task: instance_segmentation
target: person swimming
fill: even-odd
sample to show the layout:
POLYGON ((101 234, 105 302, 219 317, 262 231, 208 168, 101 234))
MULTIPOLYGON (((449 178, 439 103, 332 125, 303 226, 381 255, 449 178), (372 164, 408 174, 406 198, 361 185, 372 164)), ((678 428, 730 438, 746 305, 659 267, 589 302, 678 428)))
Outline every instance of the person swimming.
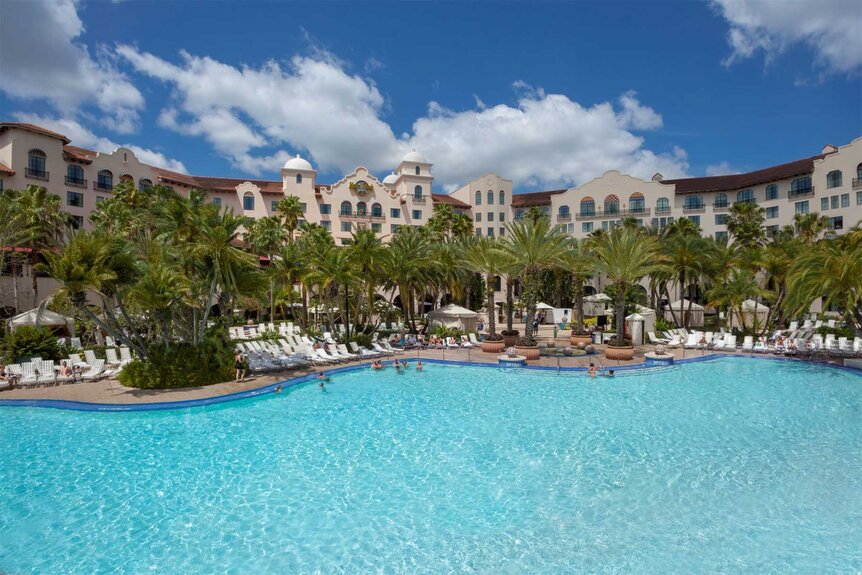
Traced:
POLYGON ((596 369, 594 364, 590 362, 589 367, 587 372, 588 376, 593 378, 596 377, 596 369))
POLYGON ((279 393, 281 392, 283 388, 281 384, 279 384, 275 387, 274 391, 275 393, 279 393))
POLYGON ((416 371, 418 372, 422 371, 424 366, 422 361, 420 360, 419 360, 416 365, 416 371))
POLYGON ((613 378, 615 375, 615 373, 613 369, 611 369, 609 370, 603 374, 605 377, 609 377, 613 378))
POLYGON ((329 377, 324 374, 326 373, 322 372, 319 372, 317 376, 317 380, 321 382, 329 382, 329 377))

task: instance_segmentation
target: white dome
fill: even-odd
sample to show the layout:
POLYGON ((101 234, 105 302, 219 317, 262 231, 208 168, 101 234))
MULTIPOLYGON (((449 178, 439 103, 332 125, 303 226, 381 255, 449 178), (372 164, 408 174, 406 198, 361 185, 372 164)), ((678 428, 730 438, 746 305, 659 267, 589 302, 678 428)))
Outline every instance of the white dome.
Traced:
POLYGON ((422 154, 417 152, 415 150, 408 153, 402 158, 402 162, 421 163, 427 163, 425 158, 422 154))
POLYGON ((390 174, 386 176, 383 180, 383 184, 394 184, 397 179, 397 175, 394 173, 390 173, 390 174))
POLYGON ((304 159, 297 153, 296 157, 290 159, 284 164, 283 169, 300 170, 313 170, 312 165, 308 161, 304 159))

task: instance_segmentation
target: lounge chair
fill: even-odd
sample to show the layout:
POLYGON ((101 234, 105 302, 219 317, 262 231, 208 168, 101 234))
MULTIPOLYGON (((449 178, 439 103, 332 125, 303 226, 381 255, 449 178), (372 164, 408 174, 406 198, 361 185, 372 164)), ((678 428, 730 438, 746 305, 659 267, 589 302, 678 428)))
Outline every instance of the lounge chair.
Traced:
POLYGON ((96 359, 90 367, 90 369, 82 374, 82 378, 85 380, 90 381, 98 379, 103 375, 104 369, 104 360, 100 359, 96 359))
POLYGON ((469 337, 469 341, 472 345, 476 346, 480 346, 481 342, 476 338, 476 334, 475 334, 471 332, 468 337, 469 337))
POLYGON ((712 349, 715 350, 722 350, 725 348, 726 344, 726 336, 721 335, 723 336, 714 340, 713 343, 712 349))
POLYGON ((96 360, 97 359, 93 350, 84 350, 84 355, 86 364, 89 366, 95 365, 94 364, 96 360))
POLYGON ((469 340, 466 335, 462 335, 460 339, 461 339, 460 345, 464 348, 471 348, 475 346, 469 341, 469 340))
POLYGON ((753 336, 745 336, 741 348, 744 353, 746 351, 751 352, 753 351, 754 343, 753 336))
POLYGON ((661 338, 657 338, 654 332, 650 331, 651 332, 647 332, 648 337, 651 343, 655 345, 660 344, 665 344, 669 343, 670 339, 661 338))
POLYGON ((402 354, 404 350, 392 346, 388 340, 382 339, 384 340, 380 340, 380 344, 384 347, 383 348, 394 354, 402 354))
POLYGON ((375 341, 373 341, 371 345, 377 351, 383 355, 387 356, 389 355, 393 355, 394 352, 382 346, 379 342, 375 341))
POLYGON ((122 346, 119 348, 120 354, 120 358, 124 365, 125 364, 131 363, 133 360, 130 350, 127 346, 122 346))
POLYGON ((678 348, 682 346, 682 342, 678 335, 673 335, 668 342, 667 341, 666 347, 671 348, 678 348))
POLYGON ((687 349, 694 349, 698 347, 698 339, 696 333, 690 333, 688 336, 684 346, 687 349))
POLYGON ((445 343, 446 347, 451 348, 458 348, 460 347, 458 343, 454 338, 450 336, 445 339, 445 343))
POLYGON ((728 334, 725 339, 724 349, 728 351, 736 352, 737 335, 728 334))

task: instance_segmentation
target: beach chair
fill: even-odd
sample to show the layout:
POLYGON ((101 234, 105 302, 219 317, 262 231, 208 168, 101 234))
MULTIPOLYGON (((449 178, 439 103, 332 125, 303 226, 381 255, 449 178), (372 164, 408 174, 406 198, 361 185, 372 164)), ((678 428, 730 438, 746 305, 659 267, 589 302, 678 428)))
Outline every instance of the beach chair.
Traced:
POLYGON ((737 340, 737 335, 727 334, 724 349, 728 351, 737 352, 736 346, 737 340))
POLYGON ((93 350, 84 350, 85 363, 89 366, 95 365, 94 364, 96 360, 97 359, 93 350))
POLYGON ((109 366, 119 366, 123 363, 121 361, 117 355, 117 350, 114 348, 106 348, 105 353, 106 351, 106 364, 109 366))
POLYGON ((121 346, 119 349, 121 361, 124 365, 132 362, 133 360, 130 350, 127 346, 121 346))
POLYGON ((374 350, 378 351, 380 353, 385 356, 393 355, 393 352, 388 349, 384 347, 377 341, 373 341, 371 344, 374 350))
POLYGON ((768 348, 765 336, 762 336, 754 343, 753 350, 756 353, 765 353, 768 349, 768 348))
POLYGON ((38 384, 39 374, 36 365, 32 362, 27 362, 20 364, 22 372, 20 382, 19 380, 19 385, 26 387, 33 387, 38 384))
POLYGON ((690 333, 687 337, 684 347, 687 349, 694 349, 698 347, 698 339, 696 333, 690 333))
POLYGON ((96 359, 90 367, 90 369, 82 374, 82 378, 86 381, 90 381, 95 380, 99 378, 103 375, 104 369, 104 360, 100 359, 96 359))
POLYGON ((720 337, 714 339, 712 350, 723 350, 726 345, 726 336, 722 334, 720 337))
POLYGON ((57 378, 54 366, 54 360, 42 360, 36 364, 36 372, 38 376, 37 383, 41 385, 46 385, 55 383, 57 378))
POLYGON ((69 354, 69 359, 72 363, 71 362, 72 367, 86 367, 87 363, 83 361, 80 355, 76 353, 69 354))
POLYGON ((341 355, 346 357, 351 360, 360 357, 360 354, 350 352, 345 344, 338 344, 336 347, 341 355))
POLYGON ((359 346, 356 342, 349 342, 349 346, 353 353, 365 358, 370 358, 380 356, 379 352, 374 352, 359 346))
POLYGON ((403 354, 404 352, 403 350, 392 346, 388 340, 382 339, 384 340, 380 340, 380 344, 388 351, 393 354, 403 354))
POLYGON ((464 348, 471 348, 475 346, 471 343, 466 335, 462 335, 460 339, 461 339, 460 345, 464 348))
POLYGON ((309 351, 317 356, 320 359, 325 361, 328 363, 337 363, 341 361, 340 359, 330 356, 323 348, 313 349, 313 348, 309 351))
POLYGON ((751 352, 753 351, 754 343, 753 336, 745 336, 741 348, 744 353, 746 351, 751 352))
POLYGON ((678 335, 672 335, 668 342, 665 344, 667 348, 678 348, 682 346, 682 341, 678 335))
POLYGON ((648 337, 651 343, 655 345, 658 344, 665 344, 669 343, 670 340, 662 338, 657 338, 654 332, 650 331, 651 332, 647 332, 648 337))
POLYGON ((471 332, 469 335, 469 340, 472 345, 476 346, 480 346, 480 342, 477 339, 476 334, 475 334, 471 332))
POLYGON ((788 331, 792 332, 798 329, 798 321, 795 320, 790 322, 788 329, 788 331))

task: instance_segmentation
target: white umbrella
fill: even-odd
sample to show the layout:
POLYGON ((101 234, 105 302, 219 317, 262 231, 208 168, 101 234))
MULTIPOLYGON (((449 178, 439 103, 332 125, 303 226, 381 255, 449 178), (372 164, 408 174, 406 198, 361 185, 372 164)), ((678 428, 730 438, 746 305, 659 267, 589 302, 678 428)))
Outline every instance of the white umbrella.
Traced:
POLYGON ((536 304, 536 309, 539 310, 543 310, 554 309, 553 307, 549 305, 542 302, 538 302, 540 303, 536 304))
POLYGON ((600 293, 589 296, 585 296, 584 301, 595 302, 601 302, 610 301, 613 299, 605 293, 600 293))

